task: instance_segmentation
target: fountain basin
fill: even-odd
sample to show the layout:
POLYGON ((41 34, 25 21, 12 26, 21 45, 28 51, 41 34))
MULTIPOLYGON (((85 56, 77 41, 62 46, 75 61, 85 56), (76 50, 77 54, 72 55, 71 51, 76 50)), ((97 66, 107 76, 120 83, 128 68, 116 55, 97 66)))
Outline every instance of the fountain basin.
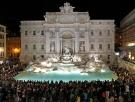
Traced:
POLYGON ((88 80, 86 81, 98 80, 103 81, 107 80, 111 81, 112 79, 116 80, 117 78, 117 77, 112 71, 108 69, 106 72, 88 72, 90 73, 82 72, 81 74, 79 70, 65 71, 60 70, 52 71, 45 73, 40 72, 36 73, 31 71, 31 72, 26 70, 22 72, 13 78, 16 80, 29 81, 29 80, 34 81, 43 81, 41 82, 48 81, 58 81, 58 82, 62 80, 62 81, 66 82, 71 81, 84 81, 88 80))

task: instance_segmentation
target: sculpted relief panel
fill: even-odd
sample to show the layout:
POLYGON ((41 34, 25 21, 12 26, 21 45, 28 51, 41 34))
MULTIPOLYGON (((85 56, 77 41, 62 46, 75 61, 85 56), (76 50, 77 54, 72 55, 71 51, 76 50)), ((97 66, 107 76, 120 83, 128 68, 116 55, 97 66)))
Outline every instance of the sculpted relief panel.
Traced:
POLYGON ((72 15, 68 14, 70 15, 60 15, 59 18, 59 22, 62 23, 74 23, 75 21, 75 17, 76 16, 72 15))
POLYGON ((87 23, 89 19, 88 20, 87 16, 83 15, 79 15, 78 18, 77 22, 78 20, 78 22, 84 24, 82 23, 87 23))
POLYGON ((52 24, 52 23, 56 23, 56 15, 48 15, 45 19, 46 22, 52 24))

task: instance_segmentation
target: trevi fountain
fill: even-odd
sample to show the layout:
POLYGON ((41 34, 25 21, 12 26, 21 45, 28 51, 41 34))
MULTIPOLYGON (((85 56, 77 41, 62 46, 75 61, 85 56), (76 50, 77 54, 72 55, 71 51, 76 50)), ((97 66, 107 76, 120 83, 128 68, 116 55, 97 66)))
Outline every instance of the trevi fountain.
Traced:
POLYGON ((30 80, 35 81, 72 81, 83 81, 88 80, 86 81, 97 80, 103 80, 101 81, 108 80, 117 79, 117 77, 108 67, 99 57, 100 56, 93 56, 89 58, 80 56, 78 55, 74 55, 70 49, 66 47, 64 47, 64 48, 61 55, 52 55, 45 59, 44 59, 40 57, 36 60, 35 61, 31 61, 25 70, 16 76, 14 78, 17 80, 22 80, 26 81, 30 80))

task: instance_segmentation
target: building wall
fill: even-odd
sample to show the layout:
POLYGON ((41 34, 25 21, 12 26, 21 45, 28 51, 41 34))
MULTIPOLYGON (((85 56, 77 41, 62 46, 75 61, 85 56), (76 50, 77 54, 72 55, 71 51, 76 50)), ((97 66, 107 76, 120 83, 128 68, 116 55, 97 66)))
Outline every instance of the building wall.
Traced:
POLYGON ((0 60, 4 60, 2 59, 6 58, 6 26, 0 25, 0 60))
POLYGON ((7 37, 7 43, 6 41, 7 46, 6 50, 7 48, 7 57, 12 57, 10 56, 15 57, 19 57, 20 56, 21 44, 21 38, 19 37, 7 37))
POLYGON ((116 27, 115 30, 115 51, 118 52, 119 52, 121 47, 122 47, 123 39, 122 33, 121 32, 120 27, 116 27))
POLYGON ((126 16, 125 16, 121 22, 121 27, 120 25, 121 29, 121 30, 123 38, 123 47, 126 52, 127 52, 128 56, 131 55, 131 57, 135 57, 135 9, 134 9, 126 16))
POLYGON ((73 12, 73 10, 72 6, 68 5, 66 6, 69 8, 65 9, 65 5, 64 3, 64 7, 60 9, 62 11, 58 12, 47 12, 45 16, 44 15, 45 20, 37 21, 21 21, 21 26, 20 24, 21 32, 21 59, 25 59, 25 61, 29 61, 38 57, 42 56, 46 57, 51 55, 53 54, 57 54, 57 55, 61 54, 63 49, 65 46, 71 49, 73 54, 85 55, 86 54, 90 56, 90 57, 95 56, 102 56, 102 59, 107 62, 107 61, 111 61, 113 60, 114 52, 114 35, 115 29, 114 20, 90 20, 90 16, 89 16, 88 12, 73 12))

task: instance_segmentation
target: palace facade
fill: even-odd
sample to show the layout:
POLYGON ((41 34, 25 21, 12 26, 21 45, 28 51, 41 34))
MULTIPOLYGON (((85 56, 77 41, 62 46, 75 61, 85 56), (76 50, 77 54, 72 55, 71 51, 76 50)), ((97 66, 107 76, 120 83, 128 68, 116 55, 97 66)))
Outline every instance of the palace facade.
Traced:
POLYGON ((0 25, 0 61, 5 59, 6 57, 6 36, 7 32, 6 31, 6 26, 2 25, 0 25))
POLYGON ((44 16, 44 20, 30 21, 21 21, 20 29, 21 35, 21 60, 24 61, 30 61, 39 57, 47 57, 56 54, 56 55, 60 55, 61 54, 64 47, 65 47, 69 48, 72 53, 72 54, 81 55, 87 55, 90 57, 94 56, 98 56, 107 62, 108 61, 112 61, 114 58, 114 39, 115 27, 114 20, 91 20, 88 12, 75 12, 73 11, 74 7, 73 7, 68 3, 64 3, 64 6, 60 7, 60 12, 46 12, 46 15, 44 16))

